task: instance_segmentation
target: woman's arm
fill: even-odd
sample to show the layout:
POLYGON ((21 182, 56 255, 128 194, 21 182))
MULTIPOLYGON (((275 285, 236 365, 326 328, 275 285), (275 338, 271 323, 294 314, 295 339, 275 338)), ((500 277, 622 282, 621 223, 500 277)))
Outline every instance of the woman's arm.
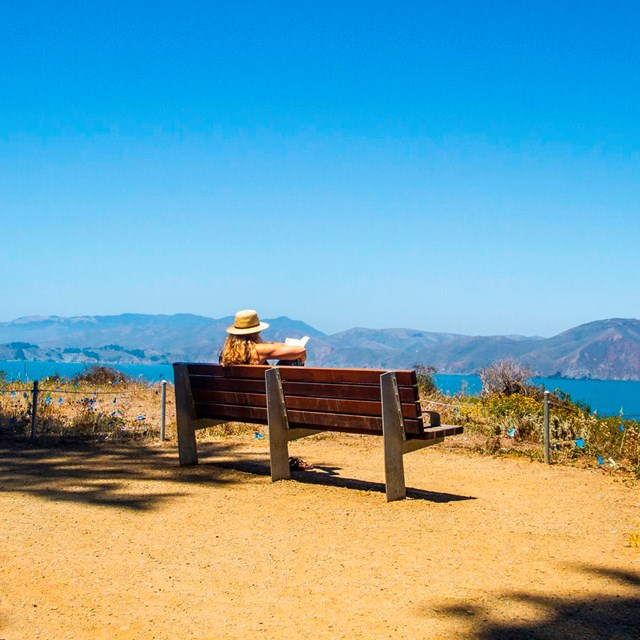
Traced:
POLYGON ((286 345, 283 343, 277 343, 258 343, 255 345, 256 351, 261 361, 272 359, 283 360, 294 360, 299 359, 302 365, 306 360, 306 351, 305 347, 297 345, 286 345))

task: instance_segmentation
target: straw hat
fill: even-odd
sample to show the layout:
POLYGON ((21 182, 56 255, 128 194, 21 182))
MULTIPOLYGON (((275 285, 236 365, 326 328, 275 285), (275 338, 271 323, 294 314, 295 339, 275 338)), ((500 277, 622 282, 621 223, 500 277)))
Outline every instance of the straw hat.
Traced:
POLYGON ((256 311, 254 310, 240 310, 235 315, 234 324, 226 329, 229 334, 242 335, 256 333, 269 327, 269 323, 261 322, 256 311))

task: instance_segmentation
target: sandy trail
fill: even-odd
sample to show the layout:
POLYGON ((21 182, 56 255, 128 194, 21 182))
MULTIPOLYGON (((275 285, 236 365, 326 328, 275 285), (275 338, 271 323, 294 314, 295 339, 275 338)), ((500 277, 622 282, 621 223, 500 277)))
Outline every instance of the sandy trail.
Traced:
POLYGON ((201 464, 193 469, 177 467, 175 446, 113 445, 37 448, 0 440, 0 638, 7 640, 34 638, 210 639, 225 638, 485 638, 640 638, 640 550, 630 545, 630 535, 640 530, 639 489, 598 471, 555 466, 513 459, 484 457, 435 447, 405 457, 410 500, 387 504, 383 494, 381 438, 333 436, 293 443, 292 452, 316 463, 316 470, 297 473, 292 481, 270 483, 266 441, 247 438, 201 445, 201 464))

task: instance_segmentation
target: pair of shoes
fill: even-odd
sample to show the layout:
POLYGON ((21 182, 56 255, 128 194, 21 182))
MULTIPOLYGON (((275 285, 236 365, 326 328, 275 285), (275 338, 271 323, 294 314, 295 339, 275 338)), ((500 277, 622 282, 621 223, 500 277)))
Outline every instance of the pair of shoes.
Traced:
POLYGON ((290 457, 289 462, 290 470, 294 471, 305 470, 309 470, 314 468, 314 465, 306 462, 302 459, 298 457, 290 457))

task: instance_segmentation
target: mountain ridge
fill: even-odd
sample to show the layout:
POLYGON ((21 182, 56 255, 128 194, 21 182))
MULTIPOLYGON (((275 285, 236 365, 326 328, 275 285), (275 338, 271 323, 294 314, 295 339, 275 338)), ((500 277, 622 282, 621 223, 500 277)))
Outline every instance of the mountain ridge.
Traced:
MULTIPOLYGON (((640 320, 619 318, 592 321, 564 331, 551 337, 512 335, 475 336, 407 328, 372 329, 356 327, 328 335, 300 320, 280 316, 266 320, 271 326, 263 334, 265 339, 281 341, 286 337, 310 336, 308 364, 318 366, 332 366, 386 368, 411 368, 417 363, 435 366, 440 373, 470 374, 499 360, 513 358, 530 367, 534 373, 544 376, 630 380, 640 380, 640 320)), ((0 360, 51 360, 63 362, 160 364, 176 361, 215 361, 233 317, 214 318, 186 313, 169 315, 128 313, 102 316, 31 316, 0 323, 0 360)))

